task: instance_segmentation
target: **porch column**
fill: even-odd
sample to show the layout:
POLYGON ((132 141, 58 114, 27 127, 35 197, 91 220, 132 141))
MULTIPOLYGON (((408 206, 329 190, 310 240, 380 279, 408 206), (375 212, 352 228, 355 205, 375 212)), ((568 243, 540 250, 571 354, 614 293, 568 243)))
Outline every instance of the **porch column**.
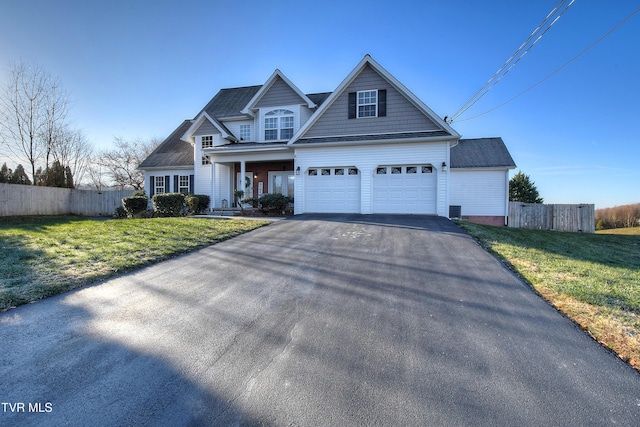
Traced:
MULTIPOLYGON (((236 189, 246 192, 245 184, 246 168, 246 164, 244 160, 241 160, 240 165, 240 178, 238 183, 236 185, 239 187, 236 189)), ((249 197, 246 193, 243 198, 249 197)))
POLYGON ((210 208, 212 209, 216 207, 216 197, 217 195, 215 189, 215 162, 211 161, 210 174, 210 208))

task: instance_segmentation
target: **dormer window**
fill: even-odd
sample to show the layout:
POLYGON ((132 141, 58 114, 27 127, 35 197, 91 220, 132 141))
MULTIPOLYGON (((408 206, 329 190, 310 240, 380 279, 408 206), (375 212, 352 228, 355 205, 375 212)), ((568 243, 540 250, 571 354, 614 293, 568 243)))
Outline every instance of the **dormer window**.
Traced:
POLYGON ((284 109, 271 110, 265 114, 265 127, 264 125, 265 132, 264 137, 265 141, 284 140, 288 140, 293 136, 294 124, 294 114, 292 111, 284 109))

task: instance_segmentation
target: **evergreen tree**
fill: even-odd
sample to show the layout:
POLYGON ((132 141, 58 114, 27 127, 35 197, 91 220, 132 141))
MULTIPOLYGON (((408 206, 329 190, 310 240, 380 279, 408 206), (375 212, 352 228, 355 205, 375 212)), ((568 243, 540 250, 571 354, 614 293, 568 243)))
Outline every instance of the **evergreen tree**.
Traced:
POLYGON ((11 179, 9 183, 16 184, 31 185, 31 182, 29 178, 26 173, 22 164, 19 164, 16 168, 11 177, 11 179))
POLYGON ((11 169, 8 168, 6 162, 5 162, 0 169, 0 183, 8 183, 11 181, 12 173, 11 169))
POLYGON ((52 163, 53 164, 42 172, 40 168, 36 171, 37 185, 53 187, 68 188, 74 188, 72 174, 69 166, 65 167, 57 160, 52 163))
POLYGON ((509 181, 509 200, 526 203, 543 203, 543 198, 540 197, 534 182, 528 176, 520 171, 509 181))

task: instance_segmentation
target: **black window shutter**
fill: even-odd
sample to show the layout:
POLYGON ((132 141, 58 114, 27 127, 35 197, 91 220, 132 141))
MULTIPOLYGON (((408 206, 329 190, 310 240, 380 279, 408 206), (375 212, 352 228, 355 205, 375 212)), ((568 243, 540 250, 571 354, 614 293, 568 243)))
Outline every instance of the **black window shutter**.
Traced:
POLYGON ((155 178, 154 176, 150 176, 150 187, 149 194, 151 198, 155 193, 155 178))
POLYGON ((165 193, 169 193, 170 191, 170 187, 169 189, 170 183, 170 176, 165 176, 164 185, 164 191, 165 193))
POLYGON ((348 95, 348 118, 351 119, 355 119, 356 117, 356 107, 357 109, 356 102, 356 92, 350 92, 348 95))
POLYGON ((192 194, 194 194, 194 175, 190 175, 189 178, 189 192, 192 194))
POLYGON ((378 117, 385 117, 386 115, 386 90, 382 89, 383 90, 378 90, 378 117))
POLYGON ((173 179, 174 185, 174 191, 172 192, 179 192, 178 181, 179 180, 178 175, 174 175, 174 181, 173 179))

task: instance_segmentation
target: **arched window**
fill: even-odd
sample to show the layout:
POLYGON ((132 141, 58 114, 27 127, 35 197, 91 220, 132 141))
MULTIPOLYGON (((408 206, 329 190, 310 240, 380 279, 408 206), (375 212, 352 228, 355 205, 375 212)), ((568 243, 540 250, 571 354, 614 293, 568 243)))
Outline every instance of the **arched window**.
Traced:
POLYGON ((294 114, 292 111, 284 109, 278 109, 267 112, 265 115, 265 141, 282 140, 288 140, 293 136, 294 120, 294 114))

